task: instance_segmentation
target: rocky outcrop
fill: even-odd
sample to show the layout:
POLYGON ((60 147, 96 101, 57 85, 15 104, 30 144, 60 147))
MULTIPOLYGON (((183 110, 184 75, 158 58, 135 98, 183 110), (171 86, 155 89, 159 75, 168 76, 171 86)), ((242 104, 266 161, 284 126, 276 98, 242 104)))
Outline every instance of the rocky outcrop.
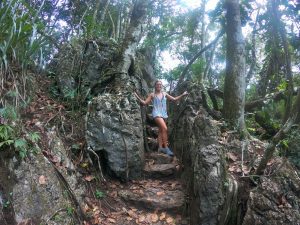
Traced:
POLYGON ((92 90, 95 88, 97 89, 99 84, 99 80, 102 76, 108 79, 102 79, 103 82, 109 82, 113 76, 109 71, 113 66, 112 62, 118 52, 117 50, 120 46, 111 40, 107 40, 99 39, 100 40, 86 41, 88 42, 79 41, 73 45, 65 44, 53 59, 49 67, 54 72, 59 91, 62 97, 69 97, 77 91, 78 91, 84 95, 88 95, 92 91, 96 92, 101 90, 92 90), (109 74, 109 76, 105 75, 109 74))
POLYGON ((144 160, 144 149, 143 130, 141 116, 140 107, 132 93, 127 92, 127 93, 122 92, 119 94, 104 94, 93 99, 89 106, 89 112, 87 118, 86 138, 89 149, 90 148, 96 152, 101 152, 102 160, 107 166, 109 173, 124 180, 136 178, 141 176, 144 160))
POLYGON ((41 224, 46 223, 50 225, 67 224, 73 223, 80 224, 83 218, 81 211, 83 195, 86 191, 85 186, 80 183, 80 178, 73 171, 68 168, 75 168, 65 163, 68 161, 66 151, 60 139, 53 133, 51 133, 53 144, 49 145, 53 147, 51 155, 52 157, 52 162, 41 153, 35 154, 29 154, 28 158, 23 160, 17 158, 12 152, 1 152, 0 169, 0 183, 3 188, 0 192, 0 199, 6 199, 1 202, 1 207, 11 209, 10 212, 4 210, 4 217, 9 213, 10 218, 4 218, 1 224, 7 224, 11 225, 23 222, 25 224, 41 224), (53 163, 59 165, 56 168, 53 163))
POLYGON ((224 155, 224 148, 218 144, 218 137, 220 133, 217 122, 213 120, 201 106, 202 98, 196 93, 200 90, 190 88, 190 94, 187 100, 178 105, 171 107, 171 112, 176 112, 171 117, 172 128, 171 133, 171 144, 177 156, 182 156, 181 160, 184 166, 183 176, 186 183, 190 201, 189 202, 191 224, 212 225, 217 225, 224 219, 221 216, 225 206, 226 190, 226 185, 227 180, 224 155))
POLYGON ((250 192, 246 214, 244 218, 243 225, 284 225, 288 224, 293 225, 300 225, 300 213, 299 209, 300 205, 300 180, 299 175, 291 165, 287 162, 282 162, 274 166, 278 169, 275 173, 268 177, 261 177, 261 182, 258 186, 250 192))

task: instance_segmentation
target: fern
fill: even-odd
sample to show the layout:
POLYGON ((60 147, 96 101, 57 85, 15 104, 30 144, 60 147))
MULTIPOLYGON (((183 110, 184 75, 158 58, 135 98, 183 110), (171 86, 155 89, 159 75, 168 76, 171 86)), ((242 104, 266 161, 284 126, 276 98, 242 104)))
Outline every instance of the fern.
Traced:
POLYGON ((28 133, 28 139, 34 143, 38 142, 41 138, 38 132, 31 132, 33 133, 28 133))

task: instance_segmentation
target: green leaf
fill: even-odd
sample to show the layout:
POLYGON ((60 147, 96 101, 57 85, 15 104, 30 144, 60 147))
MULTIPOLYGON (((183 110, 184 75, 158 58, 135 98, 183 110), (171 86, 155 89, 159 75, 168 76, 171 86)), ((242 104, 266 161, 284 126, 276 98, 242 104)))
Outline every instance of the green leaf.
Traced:
POLYGON ((28 139, 33 142, 35 143, 39 141, 41 138, 38 132, 31 132, 33 133, 28 133, 28 139))
POLYGON ((16 149, 26 149, 27 147, 27 142, 24 138, 20 138, 16 140, 15 139, 14 146, 16 149))
POLYGON ((0 148, 4 145, 10 145, 14 143, 14 140, 8 140, 0 142, 0 148))
POLYGON ((97 199, 103 198, 105 195, 105 193, 97 189, 96 190, 95 195, 97 199))
POLYGON ((25 149, 23 149, 19 151, 19 155, 23 160, 25 158, 27 154, 27 150, 25 149))

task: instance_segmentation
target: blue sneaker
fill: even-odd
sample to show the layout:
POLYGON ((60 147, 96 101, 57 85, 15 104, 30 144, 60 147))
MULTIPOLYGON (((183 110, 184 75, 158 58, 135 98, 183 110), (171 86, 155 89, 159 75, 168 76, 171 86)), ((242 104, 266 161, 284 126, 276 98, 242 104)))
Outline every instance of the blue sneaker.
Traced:
POLYGON ((174 156, 174 154, 171 150, 171 149, 167 147, 166 149, 165 147, 166 154, 172 157, 174 156))
POLYGON ((158 151, 160 153, 168 154, 167 153, 166 148, 159 148, 158 151))

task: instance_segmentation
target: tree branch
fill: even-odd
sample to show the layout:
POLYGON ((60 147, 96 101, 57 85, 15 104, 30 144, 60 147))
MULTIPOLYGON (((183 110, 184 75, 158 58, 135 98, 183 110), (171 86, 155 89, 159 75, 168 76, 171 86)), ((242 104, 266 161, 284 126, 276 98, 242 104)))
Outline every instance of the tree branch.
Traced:
POLYGON ((190 67, 202 54, 204 52, 210 48, 216 43, 218 42, 219 38, 223 36, 225 32, 224 29, 222 29, 215 39, 209 44, 203 48, 191 59, 182 72, 179 78, 178 83, 178 84, 182 83, 183 80, 190 67))
POLYGON ((257 175, 261 175, 263 174, 268 162, 272 157, 276 148, 276 146, 286 135, 290 130, 293 125, 298 122, 299 122, 300 104, 300 90, 298 90, 297 98, 292 110, 291 114, 287 121, 286 122, 282 127, 276 134, 272 139, 267 148, 255 173, 257 175))

